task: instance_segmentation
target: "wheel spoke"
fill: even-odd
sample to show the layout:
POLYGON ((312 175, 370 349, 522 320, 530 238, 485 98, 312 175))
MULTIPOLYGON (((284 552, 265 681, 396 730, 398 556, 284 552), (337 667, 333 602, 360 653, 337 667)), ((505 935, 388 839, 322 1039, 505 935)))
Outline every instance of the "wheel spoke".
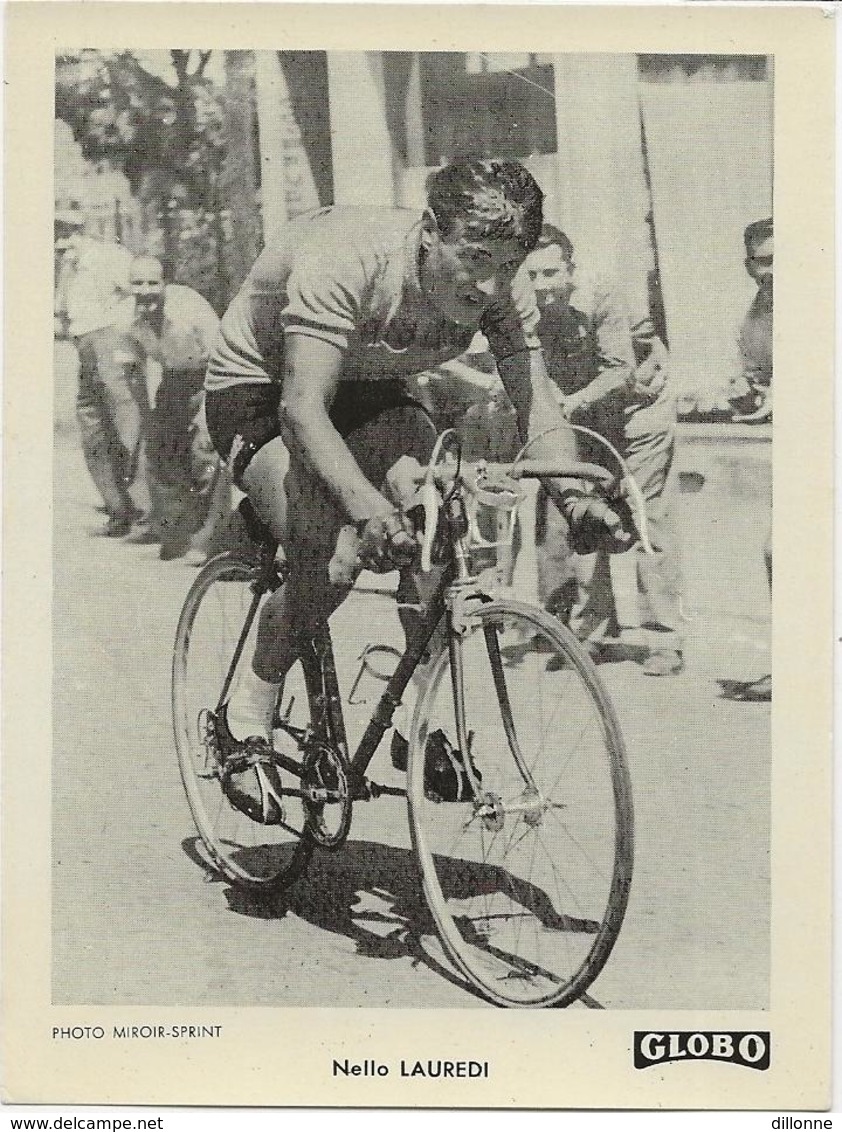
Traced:
MULTIPOLYGON (((428 803, 423 796, 423 752, 411 751, 408 784, 409 805, 428 901, 443 943, 459 969, 475 988, 498 1005, 525 1006, 567 1004, 585 991, 606 961, 622 920, 629 886, 616 880, 629 874, 631 859, 631 808, 622 742, 610 704, 586 665, 574 663, 580 647, 542 614, 502 601, 477 612, 481 627, 493 624, 496 632, 521 629, 522 637, 540 632, 562 662, 555 673, 546 673, 544 654, 535 663, 505 664, 493 680, 493 644, 482 631, 467 634, 461 643, 466 727, 475 734, 471 754, 482 776, 480 794, 468 816, 455 802, 428 803), (527 770, 535 789, 524 785, 527 770)), ((443 653, 431 667, 430 679, 419 706, 425 736, 454 719, 448 656, 443 653)))
POLYGON ((588 720, 586 719, 580 730, 575 742, 570 745, 568 754, 566 759, 558 773, 548 793, 552 794, 558 786, 561 781, 567 774, 572 762, 579 743, 583 737, 588 726, 588 720))
POLYGON ((598 877, 604 881, 609 882, 610 878, 602 871, 592 857, 576 837, 571 832, 566 823, 559 821, 558 824, 571 844, 577 849, 583 861, 587 862, 598 877))

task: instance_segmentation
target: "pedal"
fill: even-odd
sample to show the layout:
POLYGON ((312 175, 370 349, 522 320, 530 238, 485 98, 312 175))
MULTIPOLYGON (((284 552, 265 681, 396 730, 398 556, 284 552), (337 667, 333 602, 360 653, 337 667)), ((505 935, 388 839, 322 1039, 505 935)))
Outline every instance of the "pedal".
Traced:
POLYGON ((210 709, 201 709, 196 726, 204 751, 204 762, 203 773, 199 776, 208 779, 218 777, 222 762, 222 757, 217 735, 216 718, 210 709))
MULTIPOLYGON (((468 732, 468 764, 460 751, 453 745, 441 729, 436 729, 428 735, 425 748, 424 779, 425 798, 434 802, 452 802, 473 801, 475 797, 471 774, 478 789, 482 784, 482 774, 475 763, 472 754, 474 731, 468 732)), ((391 751, 391 761, 394 768, 400 771, 407 771, 408 745, 404 737, 396 731, 392 734, 391 751)))

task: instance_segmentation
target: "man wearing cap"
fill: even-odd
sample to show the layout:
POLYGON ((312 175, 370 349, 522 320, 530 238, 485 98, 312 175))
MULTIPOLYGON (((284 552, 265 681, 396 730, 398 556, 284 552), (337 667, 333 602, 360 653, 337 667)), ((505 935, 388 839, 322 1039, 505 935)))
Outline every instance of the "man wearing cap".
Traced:
MULTIPOLYGON (((135 318, 125 337, 122 358, 147 419, 147 473, 154 519, 146 541, 161 541, 160 557, 165 560, 180 558, 191 549, 191 539, 201 527, 209 501, 218 509, 227 510, 227 482, 218 482, 223 470, 206 431, 203 409, 205 372, 220 322, 211 305, 196 291, 185 285, 165 283, 162 264, 155 256, 139 255, 131 263, 130 284, 135 303, 135 318), (154 391, 147 386, 148 362, 158 364, 162 378, 154 391)), ((202 550, 193 540, 193 551, 202 550)))
POLYGON ((133 312, 129 292, 129 272, 133 257, 129 250, 117 244, 91 239, 84 235, 84 215, 74 209, 56 213, 56 249, 62 256, 57 282, 55 314, 73 340, 80 360, 76 407, 83 452, 90 475, 101 495, 109 518, 100 533, 108 537, 120 537, 128 533, 139 513, 129 492, 137 471, 141 434, 141 412, 117 356, 122 333, 130 324, 133 312))

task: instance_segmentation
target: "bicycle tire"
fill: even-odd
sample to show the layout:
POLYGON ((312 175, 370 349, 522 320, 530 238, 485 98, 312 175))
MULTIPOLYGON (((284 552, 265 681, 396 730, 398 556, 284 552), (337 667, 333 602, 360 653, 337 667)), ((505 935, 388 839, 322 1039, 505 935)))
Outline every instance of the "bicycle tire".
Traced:
MULTIPOLYGON (((306 868, 313 850, 306 811, 301 798, 283 791, 283 823, 262 825, 236 807, 221 786, 220 767, 206 741, 209 713, 216 713, 224 684, 254 594, 253 587, 262 567, 253 559, 235 552, 224 552, 204 565, 187 594, 176 631, 172 670, 172 704, 174 733, 180 772, 193 820, 209 859, 206 864, 238 886, 255 890, 280 890, 292 884, 306 868)), ((296 702, 290 686, 297 685, 298 711, 307 713, 297 721, 303 729, 309 724, 310 693, 299 664, 285 680, 280 696, 296 702)), ((250 636, 241 653, 234 676, 252 658, 253 642, 250 636)), ((279 705, 275 719, 283 719, 286 709, 279 705)), ((281 772, 281 785, 288 785, 290 777, 281 772)))
POLYGON ((623 741, 614 709, 590 658, 571 632, 545 612, 515 601, 499 600, 474 608, 469 629, 455 639, 463 670, 464 728, 471 761, 483 777, 466 801, 440 801, 430 788, 432 749, 443 744, 428 741, 437 729, 456 743, 457 722, 450 650, 445 644, 431 664, 429 680, 416 706, 408 752, 408 802, 413 844, 420 865, 425 895, 441 942, 455 968, 479 994, 501 1007, 564 1007, 579 998, 602 971, 617 940, 628 903, 633 865, 633 803, 623 741), (538 765, 547 739, 549 766, 538 765))

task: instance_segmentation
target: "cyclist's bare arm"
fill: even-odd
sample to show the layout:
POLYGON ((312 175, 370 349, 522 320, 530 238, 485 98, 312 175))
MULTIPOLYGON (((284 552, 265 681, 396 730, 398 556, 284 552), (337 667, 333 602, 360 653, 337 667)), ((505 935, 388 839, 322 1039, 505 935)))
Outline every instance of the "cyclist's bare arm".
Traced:
POLYGON ((289 334, 286 341, 284 385, 281 406, 281 427, 287 444, 307 461, 338 501, 351 520, 357 523, 394 512, 393 506, 365 477, 329 416, 329 409, 338 386, 343 362, 343 351, 328 342, 300 334, 289 334))

